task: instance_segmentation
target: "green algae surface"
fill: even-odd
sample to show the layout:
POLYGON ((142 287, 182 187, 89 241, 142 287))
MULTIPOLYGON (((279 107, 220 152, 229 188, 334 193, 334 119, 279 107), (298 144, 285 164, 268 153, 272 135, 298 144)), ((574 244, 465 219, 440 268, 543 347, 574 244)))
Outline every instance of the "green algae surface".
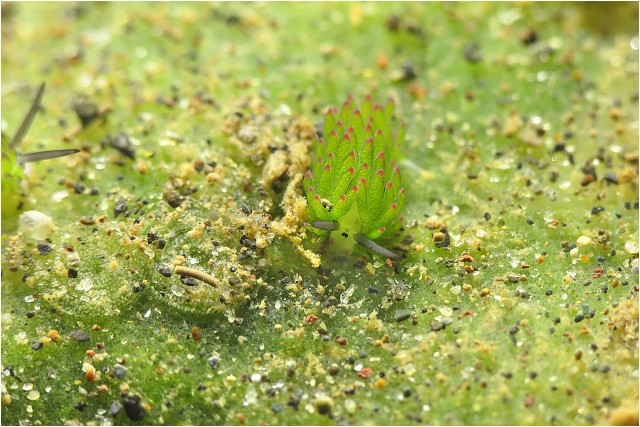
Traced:
POLYGON ((81 148, 77 155, 33 164, 24 173, 22 210, 2 206, 2 424, 11 424, 525 424, 638 424, 638 4, 385 3, 316 4, 240 3, 2 3, 2 130, 13 135, 41 82, 48 83, 43 105, 20 149, 24 152, 63 148, 81 148), (349 224, 320 245, 304 232, 306 205, 301 183, 310 162, 311 140, 328 107, 338 106, 349 92, 356 98, 396 99, 396 115, 408 124, 401 165, 407 196, 403 229, 392 249, 405 257, 392 262, 355 246, 349 224), (173 273, 176 265, 212 275, 213 285, 173 273), (37 210, 51 219, 41 225, 18 224, 21 212, 37 210))

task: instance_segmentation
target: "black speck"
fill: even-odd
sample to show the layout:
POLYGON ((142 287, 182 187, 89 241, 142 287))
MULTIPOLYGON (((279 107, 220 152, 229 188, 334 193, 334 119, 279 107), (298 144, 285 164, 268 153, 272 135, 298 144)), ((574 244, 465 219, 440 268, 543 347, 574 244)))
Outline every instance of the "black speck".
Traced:
POLYGON ((68 278, 77 278, 78 276, 78 271, 76 269, 70 268, 69 267, 67 274, 68 274, 68 278))
POLYGON ((491 214, 489 212, 485 212, 484 214, 484 218, 487 222, 488 221, 491 219, 491 214))
POLYGON ((135 148, 131 141, 129 137, 126 133, 121 132, 114 137, 108 136, 105 140, 101 141, 101 145, 108 145, 114 148, 122 154, 129 158, 133 160, 135 159, 135 148))
POLYGON ((74 408, 81 412, 85 411, 84 410, 88 405, 88 403, 83 401, 79 401, 81 402, 77 402, 74 406, 74 408))
POLYGON ((175 208, 179 207, 182 203, 182 198, 177 191, 169 191, 164 194, 164 198, 167 203, 172 207, 175 208))
POLYGON ((254 241, 250 239, 245 235, 242 235, 240 240, 240 244, 250 249, 255 250, 257 247, 255 241, 254 241))
POLYGON ((613 184, 617 185, 619 183, 617 175, 616 175, 613 173, 605 173, 603 177, 604 181, 608 184, 613 184))
POLYGON ((396 311, 395 318, 396 322, 401 322, 406 320, 411 316, 411 312, 410 311, 402 310, 397 312, 396 311))
POLYGON ((32 349, 35 351, 36 351, 40 350, 43 346, 43 343, 39 341, 35 341, 32 345, 32 349))
POLYGON ((89 336, 85 331, 79 330, 74 330, 69 333, 69 336, 73 338, 79 342, 85 342, 89 341, 89 336))
POLYGON ((594 206, 591 210, 591 215, 596 215, 605 210, 606 209, 602 206, 594 206))
POLYGON ((528 225, 533 225, 534 223, 533 219, 529 217, 528 219, 527 217, 527 221, 526 219, 528 225))
POLYGON ((435 244, 435 246, 439 248, 443 247, 447 247, 450 245, 451 239, 449 234, 448 231, 444 233, 444 237, 442 241, 435 244))
POLYGON ((195 279, 190 277, 182 276, 180 278, 181 283, 187 286, 191 286, 190 287, 199 285, 199 282, 195 279))
POLYGON ((252 211, 251 210, 250 208, 245 205, 242 205, 241 209, 244 214, 246 215, 250 215, 252 211))
POLYGON ((412 63, 408 62, 403 65, 402 70, 402 76, 401 81, 410 81, 416 78, 417 74, 412 63))
POLYGON ((26 313, 26 317, 30 319, 34 317, 36 313, 31 311, 26 313))
POLYGON ((80 121, 83 128, 87 126, 97 118, 100 114, 99 108, 96 104, 89 102, 82 102, 73 105, 74 110, 80 121))
POLYGON ((85 191, 86 187, 83 183, 76 183, 74 187, 74 192, 77 194, 81 194, 85 191))
POLYGON ((171 277, 172 273, 171 269, 169 267, 165 266, 159 266, 158 269, 159 273, 166 277, 171 277))
POLYGON ((142 420, 145 416, 146 412, 141 404, 141 400, 140 396, 136 395, 128 395, 123 397, 123 405, 127 416, 133 421, 138 421, 142 420))
POLYGON ((114 213, 115 217, 117 217, 122 214, 128 210, 128 207, 126 199, 122 198, 120 198, 116 203, 115 207, 114 208, 114 213))
POLYGON ((464 48, 463 52, 465 60, 470 63, 478 63, 482 61, 483 57, 479 43, 473 42, 474 43, 467 44, 464 48))
POLYGON ((218 364, 220 360, 220 358, 216 355, 214 355, 207 359, 207 362, 212 370, 218 369, 217 368, 218 364))
POLYGON ((545 293, 546 296, 549 296, 553 294, 553 291, 551 290, 547 290, 545 293))
POLYGON ((577 323, 581 322, 585 317, 583 317, 585 316, 581 314, 574 316, 574 322, 577 323))
POLYGON ((43 243, 38 243, 37 248, 39 252, 40 255, 46 255, 52 251, 52 245, 42 242, 43 243))

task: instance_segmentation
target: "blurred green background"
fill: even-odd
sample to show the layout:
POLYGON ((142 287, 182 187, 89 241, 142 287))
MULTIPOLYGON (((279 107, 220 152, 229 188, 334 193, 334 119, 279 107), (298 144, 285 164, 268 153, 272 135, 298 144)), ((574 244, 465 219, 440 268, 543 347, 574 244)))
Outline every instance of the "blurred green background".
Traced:
POLYGON ((2 131, 13 136, 42 81, 48 84, 42 107, 21 147, 21 152, 77 147, 82 153, 29 166, 21 185, 27 196, 22 209, 42 211, 56 226, 47 240, 16 226, 20 211, 2 206, 2 424, 638 424, 638 3, 2 3, 2 131), (393 96, 398 117, 408 124, 401 171, 408 195, 404 231, 394 248, 408 256, 395 264, 360 250, 338 232, 326 246, 316 245, 303 234, 299 175, 308 166, 311 136, 329 106, 339 106, 349 92, 359 101, 368 93, 381 102, 393 96), (220 281, 218 288, 167 277, 177 263, 212 274, 220 281), (110 110, 83 128, 75 110, 110 110), (450 244, 435 245, 446 234, 450 244))

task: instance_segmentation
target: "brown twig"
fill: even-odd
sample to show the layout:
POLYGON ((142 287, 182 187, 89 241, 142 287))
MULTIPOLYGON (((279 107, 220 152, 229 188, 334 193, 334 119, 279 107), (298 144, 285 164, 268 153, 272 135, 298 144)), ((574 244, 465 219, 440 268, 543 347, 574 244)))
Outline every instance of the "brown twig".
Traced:
POLYGON ((190 277, 204 282, 216 288, 219 286, 219 282, 217 279, 206 273, 196 270, 181 266, 176 266, 174 270, 175 274, 190 277))

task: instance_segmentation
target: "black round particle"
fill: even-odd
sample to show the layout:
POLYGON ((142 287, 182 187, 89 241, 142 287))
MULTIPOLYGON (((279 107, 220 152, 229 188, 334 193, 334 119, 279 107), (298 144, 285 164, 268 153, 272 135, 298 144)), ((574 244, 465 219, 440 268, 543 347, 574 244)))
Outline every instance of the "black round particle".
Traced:
POLYGON ((529 217, 528 219, 527 217, 527 221, 526 219, 528 225, 533 225, 534 223, 533 219, 529 217))
POLYGON ((485 212, 484 214, 484 218, 487 222, 488 221, 491 219, 491 214, 489 212, 485 212))
POLYGON ((574 316, 574 322, 578 323, 582 321, 585 317, 585 316, 581 314, 574 316))
POLYGON ((70 268, 68 270, 68 278, 77 278, 78 276, 78 271, 76 269, 70 268))
POLYGON ((81 412, 83 412, 86 407, 88 406, 87 402, 81 401, 79 402, 77 402, 74 406, 74 408, 81 412))
POLYGON ((138 421, 143 420, 146 414, 146 410, 142 407, 141 402, 140 396, 136 395, 127 395, 123 397, 123 404, 127 417, 133 421, 138 421))
POLYGON ((605 210, 606 209, 602 206, 593 206, 591 210, 591 215, 596 215, 605 210))
POLYGON ((546 296, 549 296, 553 294, 553 291, 552 290, 548 290, 545 292, 546 296))
POLYGON ((43 346, 43 343, 39 341, 35 341, 32 345, 32 349, 35 351, 36 351, 40 350, 43 346))

